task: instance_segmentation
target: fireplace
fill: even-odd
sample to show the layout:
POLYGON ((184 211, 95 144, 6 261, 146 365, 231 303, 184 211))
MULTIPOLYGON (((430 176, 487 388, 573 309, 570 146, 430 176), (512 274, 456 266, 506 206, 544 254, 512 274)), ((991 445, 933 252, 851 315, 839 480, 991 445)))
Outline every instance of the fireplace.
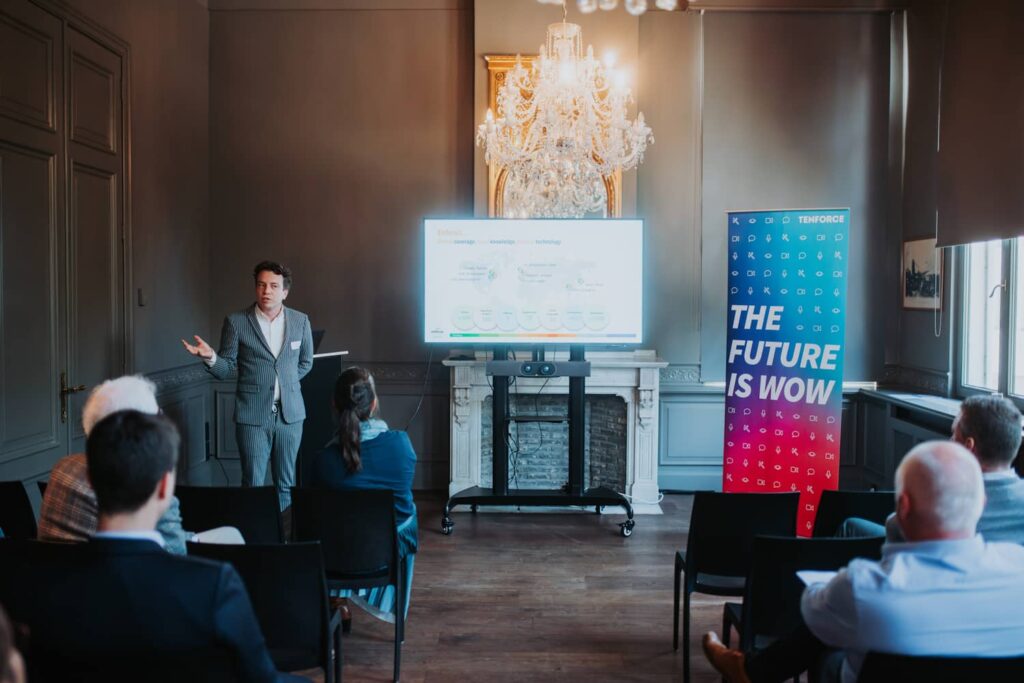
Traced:
MULTIPOLYGON (((587 486, 605 486, 630 495, 636 514, 659 514, 657 477, 659 369, 667 365, 652 351, 594 352, 586 354, 593 370, 586 383, 585 473, 587 486)), ((473 486, 490 487, 492 462, 491 387, 484 370, 488 355, 480 351, 472 358, 447 359, 444 364, 451 368, 451 458, 449 496, 473 486)), ((510 430, 509 489, 559 488, 567 479, 567 425, 563 423, 532 423, 515 425, 510 430)), ((564 378, 549 379, 518 378, 512 388, 510 413, 564 415, 567 408, 568 381, 564 378)), ((555 354, 553 360, 560 360, 568 354, 555 354)))

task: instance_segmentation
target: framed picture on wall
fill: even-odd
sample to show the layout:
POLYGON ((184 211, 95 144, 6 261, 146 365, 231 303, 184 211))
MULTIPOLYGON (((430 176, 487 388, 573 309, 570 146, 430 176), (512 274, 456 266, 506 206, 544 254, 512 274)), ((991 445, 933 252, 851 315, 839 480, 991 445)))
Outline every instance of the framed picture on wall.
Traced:
POLYGON ((901 291, 903 308, 913 310, 941 310, 942 302, 942 263, 941 252, 936 246, 936 238, 903 241, 901 291))

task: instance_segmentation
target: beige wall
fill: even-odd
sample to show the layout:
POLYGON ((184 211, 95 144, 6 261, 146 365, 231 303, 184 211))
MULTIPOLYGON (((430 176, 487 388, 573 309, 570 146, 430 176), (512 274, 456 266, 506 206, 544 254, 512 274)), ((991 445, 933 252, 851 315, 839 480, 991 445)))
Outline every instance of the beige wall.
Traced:
MULTIPOLYGON (((534 0, 474 0, 474 126, 483 123, 488 104, 487 71, 484 56, 490 54, 538 54, 539 48, 545 41, 547 25, 562 20, 562 12, 559 7, 541 4, 534 0)), ((635 94, 637 90, 639 20, 622 10, 581 15, 570 0, 568 20, 582 25, 584 45, 592 45, 596 56, 602 57, 607 50, 615 51, 618 64, 629 68, 632 73, 635 94)), ((477 216, 487 216, 487 170, 482 149, 477 147, 474 159, 474 211, 477 216)), ((636 171, 623 174, 622 216, 631 217, 636 215, 636 171)), ((475 135, 475 129, 461 133, 471 136, 475 135)))

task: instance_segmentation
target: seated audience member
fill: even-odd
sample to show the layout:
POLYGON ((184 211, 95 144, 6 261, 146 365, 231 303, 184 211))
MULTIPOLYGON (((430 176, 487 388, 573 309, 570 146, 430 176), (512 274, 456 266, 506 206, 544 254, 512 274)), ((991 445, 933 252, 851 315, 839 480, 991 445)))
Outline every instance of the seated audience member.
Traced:
POLYGON ((800 600, 803 623, 795 632, 762 650, 747 654, 725 648, 713 631, 704 636, 704 651, 712 665, 732 682, 782 681, 810 668, 830 647, 842 650, 841 681, 854 683, 867 651, 909 655, 981 657, 1019 656, 1024 653, 1024 611, 1007 607, 1024 604, 1024 546, 1002 542, 987 542, 975 532, 985 499, 979 462, 960 444, 932 441, 916 446, 905 458, 896 472, 897 518, 907 542, 884 544, 881 562, 857 558, 827 583, 811 584, 800 600))
POLYGON ((9 608, 12 618, 28 627, 31 641, 28 653, 29 672, 69 668, 76 671, 121 670, 128 664, 139 666, 136 680, 147 680, 146 664, 158 660, 172 666, 186 658, 217 651, 234 664, 238 681, 279 681, 245 588, 237 572, 230 565, 172 555, 163 550, 164 538, 154 529, 172 501, 180 438, 173 424, 165 417, 121 410, 93 425, 86 446, 88 474, 95 490, 99 515, 98 530, 88 543, 64 546, 41 544, 22 561, 0 561, 0 600, 9 608))
POLYGON ((4 610, 0 607, 0 683, 25 683, 25 677, 24 662, 14 644, 14 635, 13 630, 4 610))
MULTIPOLYGON (((418 532, 416 510, 411 491, 417 458, 407 434, 402 431, 390 430, 383 420, 377 419, 378 403, 373 379, 365 369, 354 367, 345 370, 336 381, 333 402, 339 417, 339 425, 336 435, 316 457, 312 478, 315 487, 346 490, 361 489, 386 489, 394 492, 400 559, 404 562, 405 582, 405 602, 403 608, 407 614, 412 582, 414 557, 418 544, 418 532)), ((338 595, 352 598, 353 602, 376 617, 393 623, 396 610, 395 589, 390 586, 382 589, 366 589, 355 592, 343 591, 338 595)))
MULTIPOLYGON (((969 397, 962 403, 959 414, 953 424, 952 439, 966 448, 976 457, 981 468, 984 483, 986 502, 976 530, 988 541, 1006 541, 1024 544, 1024 482, 1012 467, 1022 440, 1022 415, 1011 399, 998 395, 978 395, 969 397)), ((846 520, 838 535, 848 537, 886 535, 888 542, 899 542, 904 538, 895 515, 891 515, 884 526, 857 518, 846 520)))
MULTIPOLYGON (((88 540, 97 530, 97 504, 96 495, 88 479, 85 454, 77 453, 62 458, 52 469, 41 507, 38 528, 38 540, 49 541, 78 542, 88 540)), ((155 385, 140 376, 125 376, 106 381, 94 388, 84 405, 82 419, 84 431, 87 437, 98 422, 112 413, 123 410, 133 410, 154 415, 160 412, 155 395, 155 385)), ((172 497, 169 507, 156 526, 163 539, 165 549, 174 554, 186 554, 186 533, 182 527, 178 498, 172 497)))

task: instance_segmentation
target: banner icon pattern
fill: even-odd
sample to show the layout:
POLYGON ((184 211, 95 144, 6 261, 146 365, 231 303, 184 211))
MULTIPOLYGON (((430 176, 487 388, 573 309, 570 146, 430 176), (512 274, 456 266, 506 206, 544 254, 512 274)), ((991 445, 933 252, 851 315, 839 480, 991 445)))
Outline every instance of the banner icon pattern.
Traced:
POLYGON ((743 212, 728 213, 728 280, 726 402, 723 492, 776 492, 797 491, 801 493, 797 534, 810 535, 822 490, 838 488, 842 409, 842 394, 849 218, 849 209, 743 212))

